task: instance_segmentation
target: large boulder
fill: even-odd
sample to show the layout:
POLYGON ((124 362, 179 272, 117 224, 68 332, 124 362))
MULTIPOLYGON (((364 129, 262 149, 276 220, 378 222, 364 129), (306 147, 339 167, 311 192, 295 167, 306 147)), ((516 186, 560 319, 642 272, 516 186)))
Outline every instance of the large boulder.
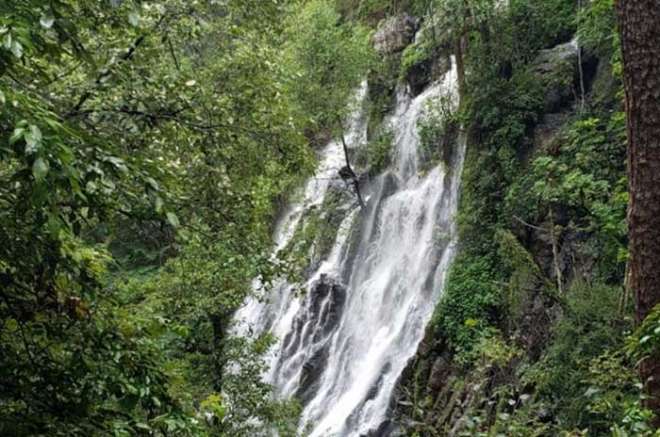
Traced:
POLYGON ((551 113, 559 112, 572 104, 580 92, 580 75, 578 69, 579 61, 581 61, 583 85, 586 93, 588 92, 596 72, 598 60, 594 55, 578 46, 577 39, 548 49, 541 50, 532 65, 533 71, 546 87, 546 95, 544 101, 544 113, 551 113))
POLYGON ((578 55, 578 47, 576 43, 572 41, 567 43, 558 45, 550 49, 541 50, 539 54, 533 63, 533 71, 542 80, 546 87, 546 94, 544 100, 544 109, 546 113, 558 112, 562 107, 573 100, 575 95, 575 78, 577 69, 578 55))
POLYGON ((575 66, 577 61, 578 46, 574 40, 566 43, 558 45, 549 49, 541 50, 534 61, 534 68, 538 73, 545 74, 553 74, 564 71, 564 67, 568 64, 568 66, 575 66))
POLYGON ((382 22, 376 32, 373 38, 374 46, 377 52, 384 55, 387 55, 399 52, 411 43, 418 28, 418 20, 406 14, 394 16, 387 19, 382 22))

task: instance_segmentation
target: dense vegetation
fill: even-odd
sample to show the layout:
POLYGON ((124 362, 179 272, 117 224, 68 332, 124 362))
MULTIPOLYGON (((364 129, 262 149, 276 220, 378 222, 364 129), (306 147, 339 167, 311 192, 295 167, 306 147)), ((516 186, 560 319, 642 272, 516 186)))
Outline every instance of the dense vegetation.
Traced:
MULTIPOLYGON (((452 267, 445 292, 426 341, 435 341, 434 351, 418 357, 403 390, 412 406, 404 408, 403 421, 421 435, 445 435, 451 431, 471 435, 651 435, 650 412, 641 406, 642 397, 635 373, 636 360, 657 353, 654 345, 640 352, 653 339, 634 329, 631 301, 624 286, 627 254, 626 208, 628 200, 625 170, 625 117, 622 103, 621 64, 613 1, 600 0, 578 4, 561 0, 530 2, 513 0, 501 11, 488 2, 463 2, 463 10, 449 1, 432 2, 442 15, 458 23, 455 37, 464 48, 465 82, 461 111, 456 115, 470 135, 459 213, 461 250, 452 267), (546 50, 566 42, 578 34, 583 58, 576 59, 579 67, 546 50), (450 387, 439 394, 428 389, 423 378, 440 373, 430 366, 435 362, 449 369, 442 382, 450 387)), ((433 45, 422 52, 433 57, 433 45)))
POLYGON ((342 22, 329 1, 295 2, 231 1, 227 2, 143 1, 14 0, 0 4, 0 289, 0 435, 78 435, 193 434, 252 435, 260 427, 279 426, 285 434, 296 418, 296 405, 271 402, 268 387, 260 382, 261 356, 271 341, 268 337, 249 340, 229 339, 225 334, 230 315, 245 298, 253 278, 261 276, 264 283, 287 266, 268 259, 271 225, 280 198, 314 168, 312 140, 340 124, 348 97, 371 63, 366 29, 342 22))
POLYGON ((270 257, 272 223, 290 191, 314 171, 316 147, 343 130, 352 92, 365 76, 370 78, 370 142, 354 159, 374 175, 391 165, 392 134, 379 126, 392 105, 394 86, 403 81, 417 87, 420 73, 451 52, 458 60, 462 106, 451 115, 440 101, 437 118, 426 119, 419 132, 429 161, 441 160, 442 142, 461 131, 469 137, 459 212, 460 248, 425 340, 434 346, 414 360, 403 381, 399 424, 415 435, 512 435, 651 435, 651 412, 643 407, 635 366, 640 359, 659 354, 660 312, 656 309, 638 329, 633 323, 632 300, 624 285, 628 255, 625 115, 622 102, 621 61, 613 0, 510 0, 504 7, 491 0, 236 0, 216 1, 162 0, 10 0, 0 3, 0 435, 258 435, 276 427, 282 435, 295 435, 300 405, 294 400, 273 400, 270 387, 261 381, 265 354, 273 340, 269 335, 248 339, 228 336, 230 317, 250 293, 263 294, 277 275, 295 276, 304 268, 312 241, 323 254, 332 243, 333 197, 312 217, 280 259, 270 257), (424 36, 394 55, 377 56, 371 49, 372 32, 385 18, 404 13, 417 16, 424 36), (551 58, 547 50, 570 41, 576 34, 581 48, 577 61, 551 58), (427 384, 433 362, 448 363, 442 393, 427 384), (260 278, 264 290, 252 290, 253 278, 260 278), (456 414, 458 396, 465 402, 456 414))

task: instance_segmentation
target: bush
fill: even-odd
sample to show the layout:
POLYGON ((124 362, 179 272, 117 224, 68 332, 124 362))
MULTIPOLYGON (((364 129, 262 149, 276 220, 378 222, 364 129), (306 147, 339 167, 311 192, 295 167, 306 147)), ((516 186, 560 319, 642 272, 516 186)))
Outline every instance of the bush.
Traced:
POLYGON ((637 398, 638 391, 635 387, 636 379, 631 365, 620 351, 623 345, 625 328, 630 326, 630 321, 622 318, 619 311, 620 288, 599 284, 591 284, 576 282, 566 293, 566 306, 564 316, 554 327, 552 341, 543 357, 525 377, 528 382, 535 385, 540 395, 548 400, 554 407, 556 416, 564 428, 589 428, 596 436, 600 432, 607 432, 610 424, 624 415, 625 400, 632 402, 637 398))
POLYGON ((445 287, 443 296, 435 311, 432 323, 438 337, 445 338, 455 352, 464 353, 470 352, 485 334, 489 333, 496 320, 497 309, 500 302, 499 291, 494 282, 493 262, 487 258, 474 258, 464 255, 459 255, 452 265, 445 287))

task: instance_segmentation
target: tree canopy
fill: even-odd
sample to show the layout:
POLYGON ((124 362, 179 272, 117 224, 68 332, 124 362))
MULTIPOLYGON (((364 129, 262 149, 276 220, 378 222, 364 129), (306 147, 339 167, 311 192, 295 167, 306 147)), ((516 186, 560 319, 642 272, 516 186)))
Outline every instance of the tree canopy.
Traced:
POLYGON ((229 316, 252 290, 250 285, 256 276, 267 280, 283 267, 269 260, 270 228, 280 199, 314 167, 314 154, 308 139, 327 125, 323 114, 342 113, 351 91, 367 73, 368 33, 354 24, 341 23, 329 1, 264 2, 259 0, 214 2, 178 0, 139 1, 13 0, 0 4, 0 283, 0 433, 9 435, 174 434, 217 432, 228 435, 249 434, 251 428, 291 422, 290 406, 270 402, 268 387, 260 382, 261 356, 271 342, 268 338, 240 341, 226 338, 229 316), (313 94, 300 78, 313 79, 317 87, 313 94), (235 363, 239 374, 221 371, 230 362, 235 363))

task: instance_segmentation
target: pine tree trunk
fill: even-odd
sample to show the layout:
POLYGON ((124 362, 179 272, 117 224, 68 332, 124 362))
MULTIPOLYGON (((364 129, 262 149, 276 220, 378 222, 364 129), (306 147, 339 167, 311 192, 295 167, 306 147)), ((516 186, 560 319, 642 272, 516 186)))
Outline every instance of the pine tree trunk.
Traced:
MULTIPOLYGON (((630 199, 628 215, 630 251, 629 270, 629 286, 636 298, 636 319, 639 324, 660 300, 660 0, 619 0, 617 4, 623 53, 628 139, 628 166, 630 199)), ((660 364, 655 360, 646 360, 640 364, 640 373, 649 397, 646 405, 658 414, 660 410, 660 364)))

